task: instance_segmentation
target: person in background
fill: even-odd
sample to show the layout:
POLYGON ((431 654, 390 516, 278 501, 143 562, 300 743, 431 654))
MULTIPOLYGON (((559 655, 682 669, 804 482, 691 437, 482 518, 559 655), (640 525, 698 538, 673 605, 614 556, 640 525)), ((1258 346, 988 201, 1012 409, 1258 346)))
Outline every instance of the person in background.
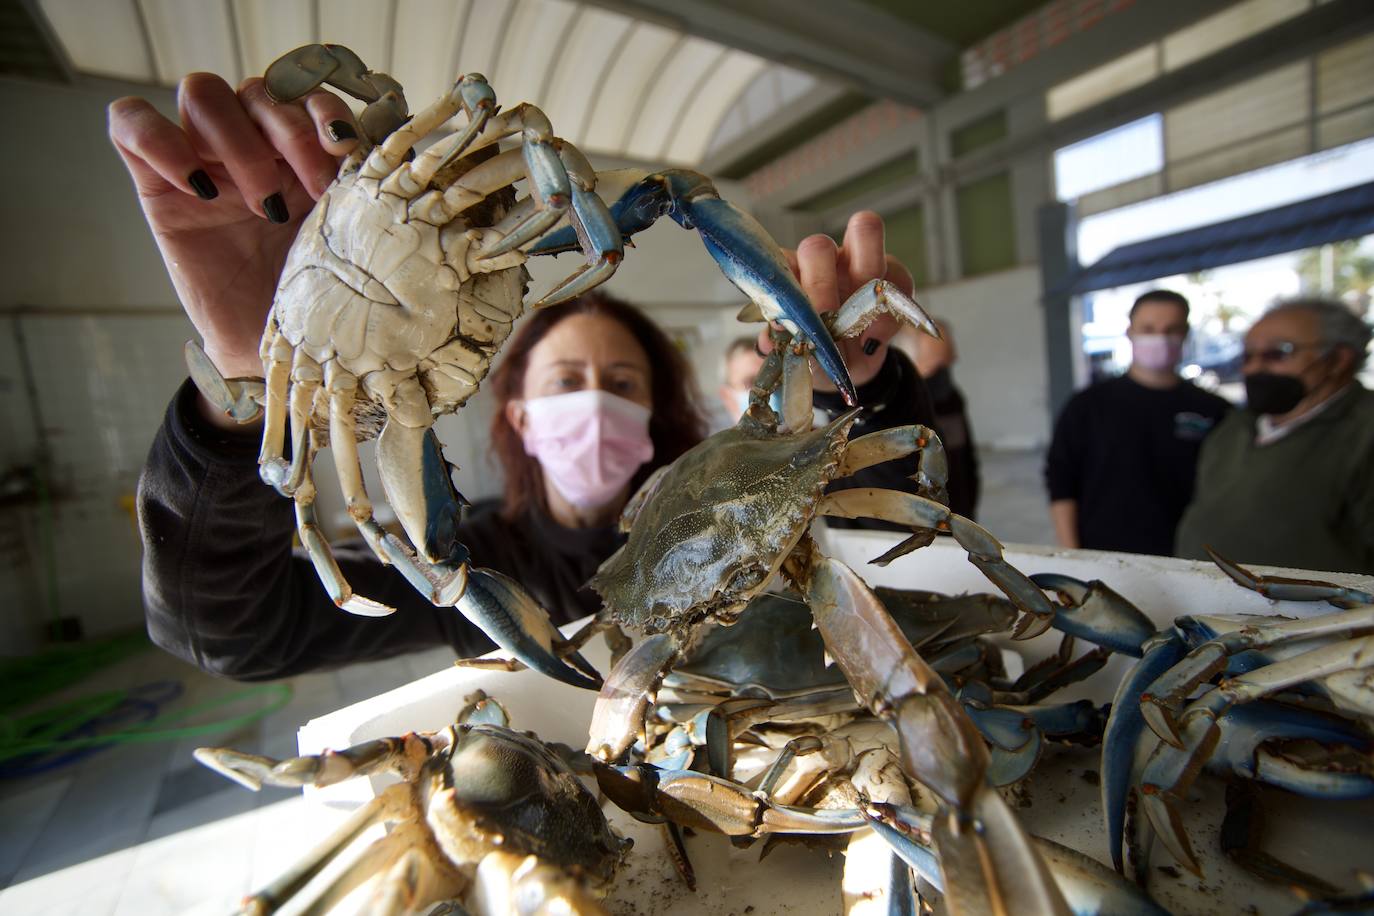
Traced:
POLYGON ((1374 395, 1355 378, 1365 363, 1372 331, 1348 308, 1335 300, 1303 299, 1278 304, 1263 315, 1245 336, 1243 369, 1247 406, 1225 419, 1203 447, 1195 495, 1178 528, 1177 555, 1205 560, 1208 545, 1231 561, 1318 570, 1374 574, 1374 395))
POLYGON ((734 425, 748 407, 750 390, 763 361, 756 348, 756 339, 752 336, 742 336, 731 341, 724 353, 724 379, 717 392, 719 404, 718 417, 712 425, 714 431, 734 425))
POLYGON ((1184 296, 1161 288, 1144 293, 1132 305, 1127 333, 1134 354, 1128 371, 1120 377, 1095 384, 1071 397, 1057 420, 1045 468, 1051 514, 1058 543, 1064 547, 1112 550, 1169 556, 1174 552, 1174 530, 1192 496, 1198 456, 1204 439, 1230 408, 1228 402, 1183 380, 1177 372, 1188 331, 1189 304, 1184 296))
POLYGON ((914 338, 914 348, 904 350, 909 353, 914 349, 915 365, 929 391, 935 414, 935 429, 945 447, 949 469, 948 492, 950 509, 971 519, 975 518, 980 489, 980 481, 977 455, 966 410, 965 398, 953 379, 951 370, 958 357, 957 350, 950 327, 942 319, 934 319, 942 334, 941 338, 904 329, 898 335, 901 342, 911 343, 914 338))

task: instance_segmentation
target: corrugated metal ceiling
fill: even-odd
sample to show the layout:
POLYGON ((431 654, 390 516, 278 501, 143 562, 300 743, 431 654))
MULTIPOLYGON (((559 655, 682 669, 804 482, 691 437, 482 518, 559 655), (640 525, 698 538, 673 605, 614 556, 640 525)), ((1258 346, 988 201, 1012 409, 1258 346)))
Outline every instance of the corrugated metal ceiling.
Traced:
POLYGON ((817 77, 721 44, 575 0, 117 0, 37 0, 38 7, 77 73, 170 87, 189 71, 203 70, 221 74, 232 83, 263 72, 272 60, 298 45, 321 41, 347 45, 374 69, 389 73, 402 83, 413 111, 440 95, 463 71, 486 74, 504 105, 531 100, 549 115, 558 133, 588 153, 649 162, 699 165, 711 150, 767 122, 783 105, 820 85, 817 77))

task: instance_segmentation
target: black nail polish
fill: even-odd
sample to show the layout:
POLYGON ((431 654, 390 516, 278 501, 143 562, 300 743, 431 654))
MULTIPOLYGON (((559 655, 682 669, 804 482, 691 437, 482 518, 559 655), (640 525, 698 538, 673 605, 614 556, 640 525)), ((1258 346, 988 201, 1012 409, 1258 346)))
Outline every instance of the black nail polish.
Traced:
POLYGON ((204 200, 211 200, 217 197, 219 192, 215 184, 205 171, 199 169, 188 175, 188 182, 200 198, 204 200))
POLYGON ((353 140, 357 139, 357 134, 355 129, 349 122, 341 120, 336 120, 330 122, 326 127, 326 132, 330 139, 335 142, 339 142, 353 140))
POLYGON ((289 219, 289 213, 281 193, 275 193, 262 201, 263 209, 269 221, 279 224, 286 223, 289 219))
POLYGON ((766 358, 766 355, 762 349, 757 339, 754 342, 754 349, 757 355, 761 358, 766 358))
POLYGON ((876 338, 870 338, 863 343, 863 351, 866 355, 871 356, 877 351, 881 344, 876 338))

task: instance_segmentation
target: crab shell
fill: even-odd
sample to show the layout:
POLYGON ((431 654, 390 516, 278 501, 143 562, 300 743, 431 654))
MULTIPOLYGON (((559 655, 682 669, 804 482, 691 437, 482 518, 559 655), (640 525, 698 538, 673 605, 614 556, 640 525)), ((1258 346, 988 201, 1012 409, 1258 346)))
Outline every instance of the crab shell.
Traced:
MULTIPOLYGON (((261 346, 265 361, 277 334, 322 366, 332 361, 362 380, 376 371, 414 373, 420 381, 434 416, 453 412, 474 393, 520 313, 529 278, 518 253, 497 260, 501 267, 481 274, 468 263, 476 239, 491 238, 490 224, 505 214, 514 195, 506 189, 443 226, 431 224, 406 199, 380 192, 380 179, 362 177, 355 163, 346 165, 307 218, 289 252, 261 346)), ((377 436, 387 414, 365 384, 354 407, 360 442, 377 436)), ((321 447, 329 442, 328 400, 320 394, 311 422, 321 447)), ((436 181, 451 181, 471 164, 436 175, 436 181)), ((490 156, 474 154, 475 163, 490 156)))
POLYGON ((495 847, 523 855, 532 855, 578 875, 594 887, 604 887, 612 878, 628 845, 613 834, 596 800, 567 765, 537 739, 501 726, 478 724, 461 731, 450 757, 432 757, 427 767, 432 780, 421 780, 430 790, 425 817, 441 850, 455 863, 475 863, 495 847))
POLYGON ((616 622, 650 633, 670 631, 680 638, 706 617, 725 624, 734 622, 750 599, 766 586, 812 523, 825 488, 837 475, 857 409, 844 414, 825 426, 796 435, 781 434, 746 413, 737 426, 721 431, 682 455, 659 479, 639 510, 627 543, 601 566, 590 583, 616 622))

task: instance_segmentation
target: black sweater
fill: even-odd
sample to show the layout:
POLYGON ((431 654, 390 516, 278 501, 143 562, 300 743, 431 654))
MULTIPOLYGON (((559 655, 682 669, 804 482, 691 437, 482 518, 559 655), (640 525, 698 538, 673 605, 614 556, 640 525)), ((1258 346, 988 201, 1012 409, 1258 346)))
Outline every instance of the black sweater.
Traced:
POLYGON ((1198 458, 1203 440, 1230 408, 1228 402, 1185 381, 1165 390, 1147 388, 1124 376, 1095 384, 1073 396, 1059 416, 1047 458, 1045 475, 1051 501, 1076 500, 1080 547, 1172 556, 1175 529, 1192 496, 1198 458))
MULTIPOLYGON (((398 608, 385 618, 359 617, 340 610, 328 597, 305 551, 292 548, 293 504, 260 481, 257 468, 260 431, 225 432, 203 421, 197 409, 195 389, 187 382, 177 393, 154 440, 139 484, 138 509, 144 547, 143 588, 148 631, 155 644, 211 673, 246 680, 282 677, 447 644, 464 657, 483 653, 495 647, 454 608, 435 608, 393 569, 380 563, 361 539, 331 545, 343 575, 357 593, 398 608)), ((474 564, 502 571, 519 581, 560 625, 596 612, 600 602, 584 583, 624 540, 614 528, 568 530, 538 512, 507 522, 490 502, 473 511, 458 531, 459 539, 470 548, 474 564)), ((877 408, 852 435, 913 420, 909 400, 929 401, 922 387, 905 388, 912 381, 894 354, 878 377, 858 391, 861 401, 877 408)), ((913 459, 874 468, 871 486, 900 486, 916 466, 913 459)))

